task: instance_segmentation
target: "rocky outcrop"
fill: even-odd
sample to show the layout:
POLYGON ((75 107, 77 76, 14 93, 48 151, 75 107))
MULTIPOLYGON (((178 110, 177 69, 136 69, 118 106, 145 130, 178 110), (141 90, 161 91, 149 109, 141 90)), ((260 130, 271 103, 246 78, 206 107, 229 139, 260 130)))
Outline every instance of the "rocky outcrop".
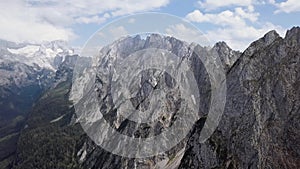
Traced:
POLYGON ((218 57, 219 57, 223 64, 225 71, 229 71, 227 70, 231 68, 231 67, 236 61, 240 56, 241 54, 240 52, 232 50, 225 42, 219 42, 215 44, 212 50, 216 51, 218 53, 218 57))
POLYGON ((299 152, 300 140, 298 132, 300 126, 298 122, 300 119, 300 94, 299 90, 300 54, 299 32, 300 28, 293 28, 287 32, 286 37, 283 39, 274 31, 269 32, 262 38, 252 43, 230 69, 227 74, 227 82, 228 90, 226 107, 221 122, 212 137, 206 142, 202 144, 198 142, 199 128, 196 126, 192 135, 189 139, 186 153, 179 168, 288 168, 299 168, 300 164, 299 162, 300 156, 299 152))

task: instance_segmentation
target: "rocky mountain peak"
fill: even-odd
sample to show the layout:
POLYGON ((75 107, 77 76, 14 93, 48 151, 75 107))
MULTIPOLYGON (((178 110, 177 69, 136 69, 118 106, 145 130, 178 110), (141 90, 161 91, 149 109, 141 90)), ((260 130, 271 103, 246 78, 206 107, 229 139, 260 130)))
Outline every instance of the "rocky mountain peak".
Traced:
POLYGON ((165 40, 161 35, 157 34, 152 34, 148 36, 147 36, 144 47, 146 48, 149 47, 160 48, 164 48, 165 44, 166 46, 165 40))
POLYGON ((213 46, 220 49, 229 49, 230 47, 225 43, 227 42, 222 41, 220 42, 218 42, 213 46))
POLYGON ((270 31, 264 35, 265 36, 261 38, 266 44, 267 45, 271 44, 273 42, 278 38, 280 37, 278 33, 274 30, 272 30, 270 31))
POLYGON ((217 52, 217 54, 222 62, 224 67, 226 71, 231 67, 240 56, 241 54, 240 52, 232 50, 225 42, 218 42, 213 46, 212 50, 213 52, 217 52))
POLYGON ((157 42, 162 40, 163 39, 161 35, 157 34, 151 34, 151 35, 147 37, 146 41, 149 42, 157 42))
POLYGON ((295 36, 300 37, 300 27, 298 26, 296 27, 291 28, 293 29, 288 30, 286 34, 286 38, 294 37, 295 36))
POLYGON ((266 47, 273 43, 275 41, 280 38, 281 39, 282 39, 279 35, 275 30, 272 30, 267 33, 261 38, 256 41, 252 42, 248 48, 246 49, 244 53, 247 55, 251 56, 258 50, 256 49, 261 49, 266 47))
POLYGON ((293 45, 300 44, 300 27, 293 27, 292 29, 288 30, 285 36, 285 40, 289 43, 289 46, 293 45))

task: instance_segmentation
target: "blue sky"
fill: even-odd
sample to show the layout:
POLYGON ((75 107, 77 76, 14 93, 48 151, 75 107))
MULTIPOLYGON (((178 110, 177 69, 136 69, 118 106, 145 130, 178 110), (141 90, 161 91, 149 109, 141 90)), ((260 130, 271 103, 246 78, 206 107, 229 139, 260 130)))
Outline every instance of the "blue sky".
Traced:
MULTIPOLYGON (((10 0, 10 1, 0 1, 0 15, 1 33, 0 38, 3 39, 18 42, 30 42, 39 43, 43 41, 49 41, 61 39, 69 42, 70 45, 80 47, 98 30, 114 20, 138 13, 149 12, 157 12, 166 13, 183 18, 198 28, 213 43, 220 41, 225 41, 231 48, 239 50, 244 50, 252 41, 257 39, 262 36, 267 32, 274 29, 283 37, 286 30, 299 25, 300 3, 296 0, 213 0, 153 0, 149 1, 133 0, 43 0, 10 0)), ((188 38, 193 36, 188 34, 189 29, 177 25, 171 30, 179 29, 188 38)), ((125 28, 120 27, 115 32, 127 32, 125 28)), ((157 24, 158 30, 161 25, 157 24)))

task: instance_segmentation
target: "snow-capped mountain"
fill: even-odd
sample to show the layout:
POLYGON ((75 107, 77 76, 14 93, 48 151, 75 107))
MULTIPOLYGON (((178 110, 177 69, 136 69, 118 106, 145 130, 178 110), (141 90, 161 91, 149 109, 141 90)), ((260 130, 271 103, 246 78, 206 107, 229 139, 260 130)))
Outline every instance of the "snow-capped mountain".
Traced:
POLYGON ((60 64, 62 64, 67 56, 71 56, 75 55, 74 49, 69 47, 65 41, 59 41, 45 42, 41 44, 23 43, 16 43, 3 40, 0 40, 0 76, 1 74, 0 83, 0 87, 5 88, 10 88, 11 86, 15 86, 21 88, 28 85, 34 83, 38 83, 41 87, 45 85, 44 84, 41 79, 47 79, 51 81, 51 78, 53 78, 60 64), (27 78, 29 77, 35 77, 33 78, 27 78))
POLYGON ((0 62, 6 61, 19 62, 20 62, 33 67, 38 66, 41 68, 43 68, 55 71, 60 63, 62 63, 67 55, 73 55, 75 50, 69 47, 68 47, 67 43, 63 41, 57 41, 47 42, 40 44, 32 44, 28 43, 18 44, 11 42, 0 41, 0 50, 1 48, 0 57, 0 62))

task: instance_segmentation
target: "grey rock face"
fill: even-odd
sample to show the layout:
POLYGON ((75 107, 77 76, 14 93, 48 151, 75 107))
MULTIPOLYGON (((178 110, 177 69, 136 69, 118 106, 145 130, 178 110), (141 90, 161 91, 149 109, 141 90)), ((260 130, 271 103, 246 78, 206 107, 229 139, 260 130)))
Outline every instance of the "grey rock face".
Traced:
MULTIPOLYGON (((147 49, 163 49, 183 59, 186 59, 190 70, 195 78, 198 88, 201 102, 199 104, 199 116, 204 118, 208 113, 210 93, 210 82, 204 64, 208 64, 208 62, 202 63, 198 55, 199 53, 206 56, 220 57, 224 67, 228 70, 240 54, 232 50, 224 43, 218 43, 212 49, 204 48, 197 46, 197 52, 194 52, 195 44, 188 44, 172 37, 163 37, 159 35, 152 34, 144 40, 138 36, 134 37, 130 37, 117 41, 110 45, 103 48, 100 53, 102 59, 97 61, 102 68, 97 71, 97 75, 95 89, 88 91, 87 97, 91 96, 95 90, 99 98, 98 102, 105 119, 110 122, 110 125, 118 131, 131 137, 140 137, 144 138, 160 134, 174 122, 176 115, 176 111, 180 106, 180 101, 177 99, 179 94, 176 90, 170 92, 168 95, 171 100, 165 105, 171 113, 164 113, 154 123, 146 124, 138 124, 130 120, 126 120, 119 116, 113 108, 112 99, 110 95, 110 79, 112 79, 110 69, 110 65, 116 64, 115 61, 124 59, 133 53, 147 49)), ((179 166, 184 150, 185 152, 186 139, 169 151, 150 158, 138 159, 123 158, 109 153, 94 144, 88 139, 82 143, 79 155, 83 167, 88 168, 123 168, 136 166, 138 168, 176 168, 179 166), (90 156, 83 156, 81 152, 85 152, 90 156)), ((130 99, 131 103, 138 109, 143 110, 148 108, 150 101, 148 97, 155 89, 173 88, 177 85, 170 76, 154 70, 149 70, 143 73, 140 83, 140 88, 136 89, 137 93, 130 99)), ((78 115, 78 120, 91 121, 96 121, 93 119, 86 119, 86 114, 78 115)), ((104 134, 109 131, 103 131, 104 134)), ((138 65, 140 63, 133 63, 138 65)))
POLYGON ((219 42, 215 44, 212 50, 218 53, 217 55, 221 60, 223 64, 225 71, 229 71, 227 70, 231 68, 231 67, 236 61, 239 57, 240 57, 241 53, 233 50, 224 42, 219 42))
POLYGON ((207 142, 200 144, 197 140, 198 136, 197 127, 189 139, 186 153, 179 168, 295 168, 299 168, 300 164, 299 160, 300 158, 299 149, 300 141, 298 131, 300 127, 299 123, 300 117, 300 94, 299 90, 300 54, 299 32, 300 28, 294 28, 289 31, 283 40, 275 31, 271 31, 262 38, 252 43, 249 47, 236 62, 227 73, 228 92, 227 103, 222 120, 217 130, 207 142))

